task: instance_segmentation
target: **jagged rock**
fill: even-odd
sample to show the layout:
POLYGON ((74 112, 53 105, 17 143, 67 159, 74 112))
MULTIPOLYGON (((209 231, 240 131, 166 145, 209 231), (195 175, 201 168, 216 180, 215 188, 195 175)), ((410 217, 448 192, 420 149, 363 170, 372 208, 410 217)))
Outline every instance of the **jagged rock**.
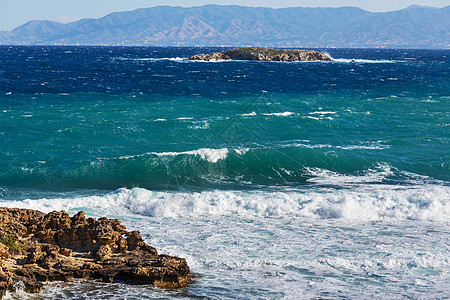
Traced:
POLYGON ((0 298, 4 295, 6 290, 11 288, 15 282, 23 282, 26 291, 32 293, 39 292, 45 281, 61 280, 66 281, 76 278, 96 279, 112 283, 116 280, 124 280, 136 283, 150 283, 162 287, 176 288, 184 286, 192 282, 192 276, 185 259, 164 255, 158 255, 156 249, 146 244, 138 231, 128 232, 120 220, 103 218, 96 220, 92 218, 86 219, 84 212, 80 212, 71 217, 64 211, 45 214, 38 211, 24 209, 6 208, 0 208, 0 298))
POLYGON ((9 256, 9 249, 5 244, 1 243, 0 244, 0 259, 9 258, 10 254, 9 256))
POLYGON ((248 47, 244 48, 239 48, 221 52, 216 52, 203 55, 195 55, 188 58, 190 60, 201 60, 205 61, 216 60, 247 60, 270 61, 285 61, 289 62, 298 61, 329 61, 332 59, 326 54, 318 51, 310 50, 284 49, 277 49, 253 47, 248 47))
POLYGON ((10 270, 6 265, 5 261, 3 261, 1 257, 0 260, 0 297, 1 299, 4 295, 7 289, 11 287, 14 283, 12 279, 13 275, 10 270))

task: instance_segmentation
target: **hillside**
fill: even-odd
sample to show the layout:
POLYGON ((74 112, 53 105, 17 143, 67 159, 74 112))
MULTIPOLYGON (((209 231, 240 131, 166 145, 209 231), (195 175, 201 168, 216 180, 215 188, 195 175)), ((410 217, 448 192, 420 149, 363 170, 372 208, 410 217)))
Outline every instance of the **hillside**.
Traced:
POLYGON ((285 8, 281 9, 207 5, 205 6, 188 8, 163 6, 113 13, 98 19, 85 19, 66 24, 49 21, 31 21, 10 31, 0 31, 0 44, 43 45, 103 45, 220 46, 244 46, 303 47, 396 47, 419 48, 448 48, 450 44, 450 6, 438 9, 429 7, 413 6, 402 10, 383 13, 375 13, 352 7, 332 8, 285 8))

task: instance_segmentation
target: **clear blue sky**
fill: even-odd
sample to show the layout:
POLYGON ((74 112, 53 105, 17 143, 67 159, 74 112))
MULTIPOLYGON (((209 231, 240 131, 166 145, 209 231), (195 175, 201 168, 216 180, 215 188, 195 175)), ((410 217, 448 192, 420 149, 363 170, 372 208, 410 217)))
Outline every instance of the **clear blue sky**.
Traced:
POLYGON ((112 12, 130 10, 161 5, 182 6, 186 7, 197 6, 208 4, 219 4, 224 5, 231 4, 249 6, 259 6, 279 8, 280 7, 292 7, 296 6, 311 7, 330 7, 353 6, 362 8, 371 11, 389 11, 401 9, 414 4, 426 6, 441 7, 450 5, 450 0, 245 0, 241 1, 233 0, 121 0, 0 0, 0 30, 10 30, 30 20, 42 20, 46 19, 65 23, 83 18, 98 18, 103 16, 112 12))

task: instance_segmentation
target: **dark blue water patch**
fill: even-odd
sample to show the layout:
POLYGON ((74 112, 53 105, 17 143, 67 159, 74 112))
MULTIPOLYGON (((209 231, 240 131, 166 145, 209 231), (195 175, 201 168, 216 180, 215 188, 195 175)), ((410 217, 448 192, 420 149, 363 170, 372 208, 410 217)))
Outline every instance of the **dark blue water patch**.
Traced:
POLYGON ((0 48, 0 94, 13 93, 17 94, 96 92, 115 94, 132 93, 216 97, 223 97, 235 94, 253 94, 262 90, 281 93, 318 92, 343 89, 356 89, 376 94, 381 86, 384 92, 408 94, 405 85, 425 93, 444 93, 448 79, 449 50, 387 50, 365 49, 325 49, 331 56, 338 59, 360 59, 387 62, 381 63, 356 62, 352 63, 334 62, 288 63, 236 61, 215 63, 193 62, 181 60, 195 54, 223 50, 222 48, 120 47, 84 47, 4 46, 0 48))

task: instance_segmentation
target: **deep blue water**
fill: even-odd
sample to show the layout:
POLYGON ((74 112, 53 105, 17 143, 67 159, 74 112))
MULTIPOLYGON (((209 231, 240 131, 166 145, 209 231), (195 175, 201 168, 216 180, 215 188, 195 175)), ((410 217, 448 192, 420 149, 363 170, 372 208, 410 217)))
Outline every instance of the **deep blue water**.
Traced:
POLYGON ((422 96, 448 94, 448 50, 404 50, 344 49, 330 49, 322 50, 336 57, 346 59, 362 57, 369 60, 395 62, 391 64, 368 65, 362 61, 354 64, 340 63, 317 64, 313 63, 297 63, 293 64, 281 63, 251 62, 244 63, 236 61, 214 65, 194 63, 179 64, 179 61, 165 60, 163 58, 185 58, 193 54, 224 50, 219 48, 109 47, 13 47, 1 46, 1 91, 17 94, 54 93, 78 93, 94 92, 121 95, 132 93, 171 96, 194 96, 224 98, 236 96, 253 95, 263 90, 275 93, 321 93, 337 91, 355 91, 373 96, 398 93, 405 96, 418 94, 422 96), (388 78, 396 78, 395 82, 388 78))
MULTIPOLYGON (((365 298, 375 295, 418 298, 428 295, 440 297, 448 293, 448 226, 450 219, 450 67, 450 50, 321 49, 335 58, 330 62, 301 62, 289 63, 242 61, 203 62, 184 60, 190 55, 220 50, 216 48, 114 47, 15 47, 0 46, 0 205, 34 208, 43 210, 64 209, 72 213, 82 209, 94 216, 120 217, 128 227, 141 230, 150 243, 170 254, 184 256, 200 279, 180 297, 203 296, 214 298, 257 298, 336 297, 365 298), (437 230, 435 234, 426 233, 431 226, 437 230), (198 252, 202 242, 207 246, 198 252)), ((139 294, 143 297, 173 297, 169 292, 121 287, 89 286, 99 298, 110 289, 123 295, 139 294)), ((87 293, 84 287, 62 285, 42 296, 78 297, 87 293)))

